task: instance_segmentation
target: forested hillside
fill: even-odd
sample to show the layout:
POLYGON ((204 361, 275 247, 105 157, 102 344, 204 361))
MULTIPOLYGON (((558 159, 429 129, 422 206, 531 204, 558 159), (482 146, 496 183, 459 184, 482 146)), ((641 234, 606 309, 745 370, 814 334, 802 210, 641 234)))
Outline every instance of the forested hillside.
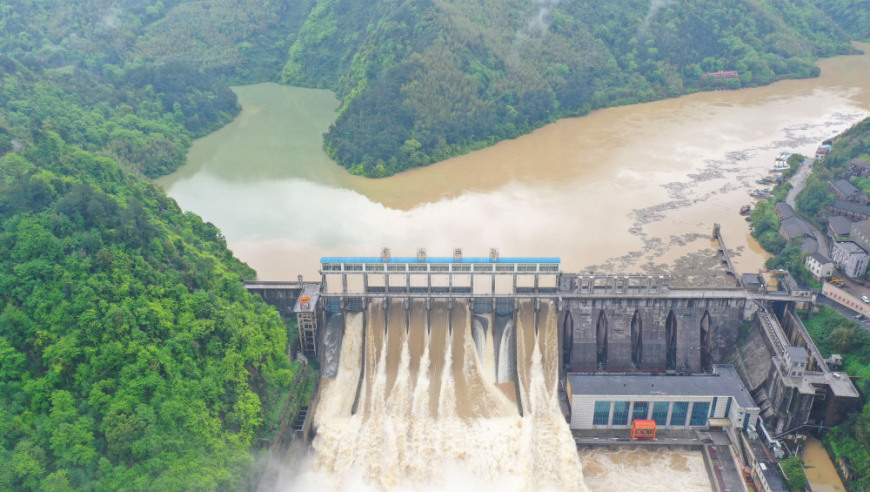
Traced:
POLYGON ((829 12, 795 0, 569 2, 528 0, 449 1, 421 0, 165 0, 69 1, 5 0, 0 3, 0 490, 229 490, 241 488, 252 472, 252 447, 268 431, 297 368, 286 359, 287 330, 274 311, 245 292, 240 281, 254 273, 231 256, 218 230, 187 213, 142 178, 167 174, 183 163, 191 141, 228 123, 240 110, 229 84, 275 80, 334 89, 342 99, 341 115, 324 139, 328 152, 355 173, 380 177, 526 132, 558 117, 584 113, 597 107, 649 100, 704 89, 745 86, 816 74, 813 59, 847 51, 846 36, 867 38, 852 12, 861 0, 834 1, 829 12), (704 72, 738 70, 740 78, 717 82, 704 72))
POLYGON ((67 141, 117 160, 127 169, 151 178, 169 173, 181 165, 193 138, 205 135, 229 122, 239 111, 235 96, 227 84, 257 82, 276 78, 286 58, 288 33, 293 32, 307 10, 304 2, 205 1, 107 2, 80 0, 47 3, 31 0, 11 0, 0 5, 0 127, 5 127, 12 138, 25 143, 33 141, 35 132, 56 131, 67 141))
MULTIPOLYGON (((823 2, 748 0, 632 0, 613 2, 400 0, 153 1, 96 2, 92 0, 45 3, 32 0, 11 0, 0 6, 0 52, 32 72, 46 89, 68 93, 62 112, 72 104, 80 107, 106 129, 70 139, 148 176, 163 175, 179 166, 191 140, 226 123, 238 110, 226 84, 280 79, 288 83, 334 89, 342 101, 339 117, 324 139, 329 155, 356 174, 381 177, 522 134, 557 118, 583 114, 595 108, 657 99, 705 89, 744 87, 817 74, 814 59, 848 51, 847 37, 867 38, 862 0, 823 2), (738 71, 738 78, 719 80, 704 74, 724 70, 738 71), (155 154, 154 162, 144 163, 141 154, 155 154)), ((34 95, 12 91, 0 104, 30 114, 27 103, 34 95)), ((21 139, 39 118, 27 125, 15 120, 6 126, 21 139)))
POLYGON ((221 127, 240 109, 227 83, 276 77, 285 57, 285 35, 276 25, 289 19, 276 13, 291 2, 241 5, 237 2, 47 2, 12 0, 0 3, 0 490, 231 490, 247 488, 256 475, 257 443, 274 435, 273 427, 287 398, 305 398, 306 392, 289 393, 299 366, 287 359, 288 331, 275 310, 248 294, 241 282, 255 273, 231 255, 219 231, 192 214, 185 214, 162 191, 140 178, 167 174, 183 163, 192 139, 221 127))
POLYGON ((232 257, 218 229, 191 214, 185 214, 160 190, 123 172, 115 163, 66 144, 56 134, 46 133, 20 154, 8 154, 0 160, 0 489, 210 490, 235 488, 249 477, 252 458, 248 451, 268 409, 262 404, 291 381, 294 370, 286 356, 287 333, 275 310, 245 292, 241 279, 253 277, 253 271, 232 257))
POLYGON ((336 90, 343 102, 338 119, 325 137, 326 150, 341 164, 366 176, 384 176, 521 134, 562 116, 583 114, 594 108, 652 100, 715 87, 735 88, 769 83, 784 77, 806 77, 818 74, 813 59, 849 51, 845 34, 824 11, 805 2, 742 0, 575 2, 396 0, 325 0, 317 3, 292 45, 282 78, 288 83, 326 87, 336 90), (738 71, 739 78, 718 81, 704 74, 723 70, 738 71))

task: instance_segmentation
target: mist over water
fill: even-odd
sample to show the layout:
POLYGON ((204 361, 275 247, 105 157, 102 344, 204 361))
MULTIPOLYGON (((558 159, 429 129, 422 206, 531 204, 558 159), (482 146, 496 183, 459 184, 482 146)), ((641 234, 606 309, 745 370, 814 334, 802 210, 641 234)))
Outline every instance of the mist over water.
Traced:
MULTIPOLYGON (((841 132, 867 115, 870 106, 870 57, 863 55, 822 60, 820 78, 779 82, 768 87, 697 94, 650 103, 595 111, 587 117, 561 120, 528 135, 473 153, 383 179, 372 180, 351 176, 324 156, 321 135, 335 118, 336 98, 329 92, 265 84, 235 88, 244 111, 233 123, 195 143, 182 170, 156 181, 186 209, 219 226, 235 254, 256 269, 261 280, 316 279, 319 256, 371 256, 385 246, 404 256, 425 245, 431 255, 448 255, 453 247, 462 246, 468 254, 481 254, 496 245, 504 256, 561 256, 563 271, 636 272, 648 262, 668 264, 684 254, 711 248, 708 238, 713 222, 720 222, 739 271, 756 271, 766 259, 737 211, 782 150, 811 155, 820 141, 841 132)), ((526 490, 553 489, 634 490, 653 484, 677 484, 680 490, 709 490, 699 471, 700 455, 688 452, 580 450, 583 468, 553 396, 557 387, 554 331, 549 331, 550 307, 536 313, 526 304, 500 332, 492 330, 497 320, 472 317, 466 305, 450 309, 437 302, 430 311, 415 303, 404 318, 404 307, 375 305, 366 313, 347 316, 338 374, 323 382, 315 446, 299 468, 287 468, 281 490, 526 490)), ((667 1, 650 2, 649 18, 653 17, 667 1)))
POLYGON ((711 248, 708 239, 714 222, 720 222, 729 247, 741 253, 734 259, 739 272, 756 271, 768 257, 749 236, 749 226, 736 211, 752 200, 747 193, 760 186, 754 180, 766 175, 781 150, 812 154, 818 144, 862 119, 870 107, 870 57, 863 55, 820 60, 820 78, 782 81, 767 87, 695 94, 656 102, 595 111, 586 117, 561 120, 529 134, 473 153, 383 179, 366 179, 350 175, 323 154, 321 136, 335 116, 336 99, 330 92, 265 84, 235 88, 243 108, 242 115, 221 130, 194 143, 186 167, 157 181, 186 210, 192 210, 221 229, 234 253, 256 269, 261 280, 316 278, 319 256, 371 255, 389 245, 395 254, 410 255, 424 245, 432 256, 448 254, 459 245, 469 254, 482 254, 495 245, 506 256, 561 256, 564 271, 580 271, 594 265, 598 271, 637 272, 648 262, 668 264, 684 254, 711 248))
POLYGON ((550 342, 557 336, 555 311, 551 303, 543 303, 537 315, 530 301, 521 303, 519 313, 518 350, 524 355, 517 369, 523 384, 522 416, 516 404, 494 383, 492 369, 481 363, 480 350, 494 360, 496 356, 485 337, 472 334, 487 327, 474 322, 466 302, 457 302, 450 311, 444 302, 436 302, 427 318, 421 302, 414 302, 407 313, 402 303, 387 304, 376 299, 365 313, 350 313, 347 317, 339 370, 335 380, 324 381, 320 406, 316 415, 317 431, 309 464, 297 477, 284 479, 283 490, 502 490, 586 490, 576 446, 558 404, 558 346, 550 342), (410 343, 416 333, 424 334, 421 345, 410 343), (353 412, 353 400, 359 386, 360 401, 353 412), (393 384, 389 384, 391 369, 396 368, 393 384), (435 393, 430 382, 439 381, 435 393), (390 361, 394 350, 399 359, 390 361), (418 368, 413 378, 411 364, 418 368))

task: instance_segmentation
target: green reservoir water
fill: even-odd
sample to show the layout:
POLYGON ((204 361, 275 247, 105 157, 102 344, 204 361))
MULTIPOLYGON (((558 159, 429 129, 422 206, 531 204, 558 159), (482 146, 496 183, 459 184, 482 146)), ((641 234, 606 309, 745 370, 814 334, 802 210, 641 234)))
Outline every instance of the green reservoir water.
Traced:
POLYGON ((187 164, 174 174, 157 180, 158 184, 165 187, 193 178, 203 172, 220 179, 238 182, 255 182, 276 179, 298 178, 325 183, 337 184, 336 173, 340 171, 322 150, 322 135, 336 117, 337 100, 332 92, 325 90, 306 89, 268 83, 233 88, 243 106, 241 114, 229 124, 205 138, 198 140, 189 152, 187 164))
POLYGON ((757 271, 767 257, 751 237, 738 208, 754 200, 748 196, 782 150, 812 155, 821 141, 841 132, 870 113, 870 55, 859 55, 821 60, 822 75, 816 79, 788 80, 753 89, 700 93, 673 99, 595 111, 586 117, 561 120, 529 134, 473 153, 378 180, 354 177, 328 159, 322 149, 322 136, 336 116, 337 101, 331 92, 266 84, 234 88, 244 111, 225 128, 194 142, 186 167, 157 181, 186 210, 191 210, 221 228, 235 254, 256 269, 261 279, 316 278, 320 256, 375 256, 387 245, 396 256, 414 256, 418 247, 426 247, 429 256, 451 256, 453 247, 462 247, 467 256, 484 256, 495 246, 503 256, 559 256, 564 271, 588 270, 635 273, 656 265, 669 265, 688 253, 710 250, 709 236, 715 221, 721 224, 728 247, 738 252, 734 262, 740 272, 757 271))

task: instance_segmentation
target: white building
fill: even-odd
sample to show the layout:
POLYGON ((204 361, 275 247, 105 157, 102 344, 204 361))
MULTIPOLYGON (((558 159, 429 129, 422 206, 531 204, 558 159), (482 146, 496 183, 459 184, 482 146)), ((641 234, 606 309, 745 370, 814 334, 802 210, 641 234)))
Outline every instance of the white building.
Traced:
POLYGON ((816 280, 821 282, 825 278, 833 276, 834 270, 834 262, 818 253, 813 253, 808 255, 805 261, 805 265, 816 280))
POLYGON ((742 429, 755 427, 760 410, 751 397, 733 367, 728 365, 716 365, 713 374, 684 376, 668 375, 601 375, 581 373, 569 373, 568 378, 572 394, 570 428, 575 429, 629 429, 634 419, 655 419, 658 429, 727 428, 735 435, 742 429))
POLYGON ((837 242, 833 243, 831 253, 831 258, 838 267, 843 270, 844 274, 851 278, 860 277, 866 272, 870 255, 854 242, 848 241, 843 242, 837 242))

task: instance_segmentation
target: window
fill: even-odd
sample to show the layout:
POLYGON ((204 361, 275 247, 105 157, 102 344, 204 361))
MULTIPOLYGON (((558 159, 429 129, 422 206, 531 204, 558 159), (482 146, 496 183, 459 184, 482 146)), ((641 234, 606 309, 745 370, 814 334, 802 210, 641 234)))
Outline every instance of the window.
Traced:
POLYGON ((669 406, 669 402, 655 402, 653 408, 652 418, 658 426, 665 426, 667 423, 667 418, 669 406))
POLYGON ((449 265, 447 264, 434 264, 430 265, 430 271, 435 272, 444 272, 449 271, 449 265))
POLYGON ((493 265, 491 264, 474 264, 473 268, 475 272, 489 272, 493 271, 493 265))
POLYGON ((496 264, 495 268, 497 272, 513 272, 515 269, 515 264, 496 264))
POLYGON ((646 419, 648 415, 649 403, 647 402, 634 402, 634 405, 632 415, 632 420, 641 420, 646 419))
POLYGON ((608 425, 610 416, 611 402, 607 401, 596 401, 595 403, 593 421, 593 425, 608 425))
POLYGON ((397 272, 401 271, 402 272, 406 271, 406 264, 388 264, 387 266, 387 270, 393 272, 397 272))
POLYGON ((333 264, 325 263, 327 264, 323 264, 322 270, 325 271, 341 271, 341 264, 333 264))
POLYGON ((728 397, 728 399, 726 405, 725 416, 726 418, 730 418, 730 410, 732 401, 732 397, 728 397))
POLYGON ((629 402, 614 402, 612 425, 627 425, 628 421, 629 402))
POLYGON ((691 416, 689 426, 702 426, 706 425, 707 421, 707 417, 709 412, 710 402, 694 402, 692 408, 691 416))
POLYGON ((428 265, 426 264, 410 264, 408 265, 409 271, 416 272, 426 272, 427 270, 428 265))
POLYGON ((675 402, 674 401, 669 426, 685 426, 689 403, 687 402, 675 402))
POLYGON ((711 418, 715 418, 715 414, 717 405, 718 397, 714 397, 710 411, 709 417, 711 418))
POLYGON ((375 271, 382 271, 384 270, 384 266, 383 264, 373 263, 369 263, 365 264, 365 270, 370 272, 375 271))

